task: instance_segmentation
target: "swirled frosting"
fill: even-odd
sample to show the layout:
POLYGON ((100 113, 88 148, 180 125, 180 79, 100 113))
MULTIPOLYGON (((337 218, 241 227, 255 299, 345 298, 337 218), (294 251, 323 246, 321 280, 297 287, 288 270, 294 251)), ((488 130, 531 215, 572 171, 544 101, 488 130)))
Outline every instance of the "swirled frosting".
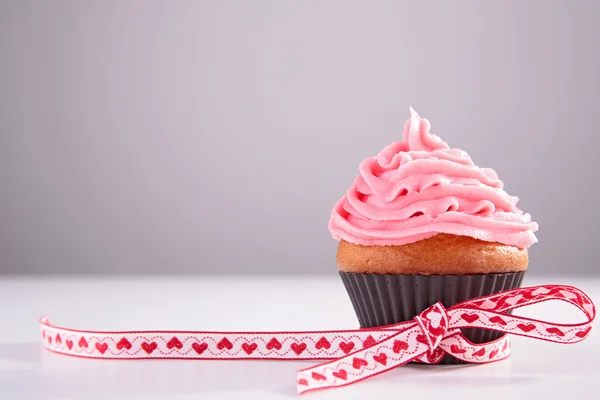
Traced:
POLYGON ((477 167, 467 153, 459 149, 452 149, 436 135, 430 133, 430 121, 421 118, 411 107, 411 118, 404 124, 403 141, 389 144, 375 157, 366 158, 359 166, 360 173, 346 193, 336 204, 332 211, 329 223, 330 232, 335 239, 363 245, 403 245, 425 239, 440 233, 468 236, 485 241, 497 242, 522 248, 528 248, 537 241, 534 233, 539 228, 529 215, 517 208, 518 198, 507 194, 503 189, 503 183, 493 169, 477 167))

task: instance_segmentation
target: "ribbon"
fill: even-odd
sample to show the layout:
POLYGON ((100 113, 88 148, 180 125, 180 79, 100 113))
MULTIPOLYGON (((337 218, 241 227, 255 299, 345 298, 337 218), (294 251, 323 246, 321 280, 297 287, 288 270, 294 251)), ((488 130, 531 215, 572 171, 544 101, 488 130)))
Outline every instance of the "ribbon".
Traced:
POLYGON ((468 341, 461 332, 462 327, 492 330, 558 343, 575 343, 583 340, 589 335, 595 315, 595 306, 587 295, 575 287, 559 285, 542 285, 510 290, 465 301, 447 309, 439 302, 431 306, 410 321, 368 329, 300 332, 197 332, 175 331, 139 331, 109 332, 75 330, 51 325, 46 316, 39 319, 44 348, 56 353, 80 357, 106 359, 214 359, 331 360, 299 371, 296 379, 298 394, 315 390, 349 385, 411 362, 438 364, 446 354, 469 363, 486 363, 502 360, 510 355, 509 334, 494 341, 478 344, 468 341), (510 311, 522 307, 552 300, 559 300, 572 304, 585 314, 586 321, 578 324, 564 324, 548 322, 511 315, 510 311))

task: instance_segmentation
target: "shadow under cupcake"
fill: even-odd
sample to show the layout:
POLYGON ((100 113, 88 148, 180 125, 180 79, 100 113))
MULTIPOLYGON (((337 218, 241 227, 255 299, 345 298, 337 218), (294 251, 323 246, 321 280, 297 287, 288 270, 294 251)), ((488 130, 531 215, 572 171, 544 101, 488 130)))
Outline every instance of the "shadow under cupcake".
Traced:
MULTIPOLYGON (((520 287, 528 264, 527 248, 537 241, 534 234, 538 227, 531 217, 516 207, 518 199, 507 194, 503 189, 503 184, 492 169, 476 167, 463 150, 453 149, 430 132, 430 123, 411 110, 411 119, 405 124, 402 142, 391 143, 376 156, 368 158, 360 164, 360 175, 332 211, 329 228, 334 238, 340 241, 336 259, 339 271, 362 328, 387 325, 410 320, 431 305, 439 301, 447 308, 466 300, 520 287)), ((466 338, 475 343, 485 343, 501 337, 501 332, 478 329, 462 329, 466 338)), ((463 362, 447 354, 440 364, 458 364, 463 362)))

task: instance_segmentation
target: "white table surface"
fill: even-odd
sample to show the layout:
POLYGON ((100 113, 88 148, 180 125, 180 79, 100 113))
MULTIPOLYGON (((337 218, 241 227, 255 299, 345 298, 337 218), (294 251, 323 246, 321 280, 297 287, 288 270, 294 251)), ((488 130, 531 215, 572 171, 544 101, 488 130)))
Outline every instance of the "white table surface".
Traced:
MULTIPOLYGON (((172 329, 185 330, 291 330, 358 328, 358 322, 340 279, 333 275, 325 277, 255 277, 169 278, 29 277, 0 279, 0 399, 275 399, 296 398, 295 375, 297 370, 312 365, 307 361, 232 361, 142 360, 131 361, 78 359, 51 353, 41 349, 38 318, 44 314, 55 324, 77 329, 116 330, 172 329)), ((573 345, 564 345, 517 337, 512 342, 513 353, 508 360, 487 365, 471 366, 437 366, 415 365, 405 366, 351 386, 307 394, 300 398, 329 399, 427 399, 452 398, 505 399, 595 399, 600 388, 600 328, 596 327, 586 341, 573 345)), ((574 308, 560 302, 556 305, 536 305, 517 314, 559 322, 580 322, 583 316, 574 308)), ((600 306, 600 279, 540 278, 527 277, 524 285, 555 283, 574 285, 588 293, 596 304, 600 306)))

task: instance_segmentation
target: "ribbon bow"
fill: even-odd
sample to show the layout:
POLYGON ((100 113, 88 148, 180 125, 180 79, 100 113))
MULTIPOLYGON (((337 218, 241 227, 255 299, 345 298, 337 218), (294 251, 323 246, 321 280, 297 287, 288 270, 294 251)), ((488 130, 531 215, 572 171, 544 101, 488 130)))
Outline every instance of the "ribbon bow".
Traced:
POLYGON ((504 335, 495 341, 479 344, 468 341, 461 332, 461 328, 487 329, 559 343, 575 343, 583 340, 589 335, 595 315, 595 305, 587 295, 575 287, 559 285, 543 285, 510 290, 466 301, 446 309, 440 302, 432 305, 410 321, 375 328, 338 331, 288 332, 185 332, 181 331, 97 332, 68 329, 51 325, 46 317, 39 319, 44 347, 53 352, 87 358, 122 359, 231 359, 332 360, 298 371, 297 388, 299 394, 314 390, 348 385, 411 362, 438 364, 446 354, 468 363, 484 363, 502 360, 510 356, 509 335, 504 335), (559 300, 572 304, 584 313, 587 321, 577 324, 564 324, 548 322, 510 315, 509 311, 525 306, 552 300, 559 300))

